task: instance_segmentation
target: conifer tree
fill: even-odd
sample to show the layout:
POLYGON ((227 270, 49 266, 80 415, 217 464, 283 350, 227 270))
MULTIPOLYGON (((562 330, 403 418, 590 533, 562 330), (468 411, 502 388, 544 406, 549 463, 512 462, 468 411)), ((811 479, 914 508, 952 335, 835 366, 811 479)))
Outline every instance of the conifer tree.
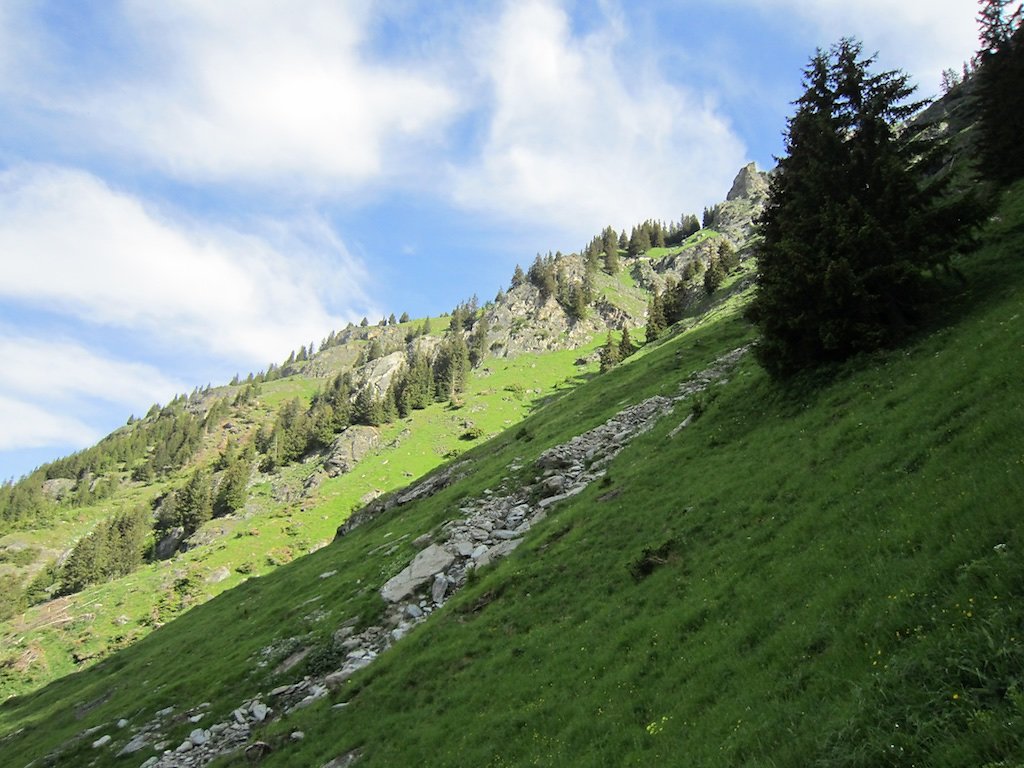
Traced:
POLYGON ((605 373, 613 367, 619 362, 619 347, 614 340, 610 331, 606 342, 602 349, 600 355, 600 372, 605 373))
POLYGON ((205 468, 199 467, 193 473, 183 489, 178 493, 177 506, 177 513, 180 524, 184 529, 187 536, 198 530, 201 525, 212 518, 213 508, 212 503, 211 480, 210 474, 205 468))
POLYGON ((628 325, 624 325, 622 331, 622 335, 617 349, 619 361, 624 360, 630 356, 636 351, 636 347, 632 342, 628 325))
POLYGON ((805 91, 787 125, 786 152, 772 178, 768 201, 759 223, 757 293, 748 313, 761 329, 758 358, 770 373, 781 376, 812 365, 894 343, 921 317, 934 269, 948 263, 949 248, 965 233, 971 220, 940 195, 941 187, 929 185, 915 169, 915 159, 927 155, 927 146, 896 135, 893 124, 906 119, 921 106, 906 102, 914 90, 901 72, 871 73, 872 58, 862 59, 860 43, 845 38, 826 52, 818 51, 804 72, 805 91))
POLYGON ((651 296, 648 303, 647 316, 647 322, 645 330, 645 343, 649 343, 657 339, 664 331, 666 327, 666 319, 664 313, 664 306, 662 296, 656 288, 651 296))
POLYGON ((979 18, 981 26, 981 49, 978 56, 978 94, 980 167, 985 176, 1000 183, 1008 183, 1024 175, 1024 149, 1021 139, 1024 134, 1024 24, 1021 17, 1021 7, 1011 13, 1009 0, 982 0, 979 18))
POLYGON ((712 255, 704 275, 704 290, 707 296, 710 296, 719 288, 725 277, 725 271, 720 260, 712 255))

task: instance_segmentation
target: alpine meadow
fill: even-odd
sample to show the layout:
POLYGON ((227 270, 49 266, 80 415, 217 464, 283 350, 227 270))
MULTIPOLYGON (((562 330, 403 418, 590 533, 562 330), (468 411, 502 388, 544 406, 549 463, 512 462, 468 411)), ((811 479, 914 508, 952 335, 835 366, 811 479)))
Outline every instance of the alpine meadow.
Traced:
POLYGON ((911 77, 849 36, 809 55, 773 170, 748 162, 705 210, 600 228, 575 252, 547 251, 519 264, 493 298, 466 297, 441 314, 413 317, 399 306, 332 329, 266 368, 159 402, 94 444, 0 485, 0 765, 101 767, 659 766, 1024 767, 1024 146, 1024 26, 1019 3, 981 0, 979 51, 962 69, 946 70, 941 97, 918 99, 911 77))

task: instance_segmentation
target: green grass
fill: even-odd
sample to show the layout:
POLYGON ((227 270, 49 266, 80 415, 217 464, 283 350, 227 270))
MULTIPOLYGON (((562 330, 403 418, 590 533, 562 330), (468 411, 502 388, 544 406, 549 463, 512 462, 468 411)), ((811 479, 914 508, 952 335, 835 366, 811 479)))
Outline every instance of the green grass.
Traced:
MULTIPOLYGON (((441 611, 331 697, 255 734, 275 747, 263 766, 316 766, 357 747, 361 765, 505 765, 990 766, 1019 764, 1024 750, 1024 541, 1019 521, 1024 489, 1024 401, 1017 364, 1024 350, 1024 185, 990 226, 985 247, 959 264, 970 281, 931 329, 898 350, 879 353, 781 387, 747 358, 729 380, 702 396, 702 416, 672 440, 667 435, 692 409, 688 402, 618 455, 604 480, 554 509, 512 556, 483 571, 441 611)), ((209 723, 224 719, 245 698, 310 670, 274 675, 275 663, 296 647, 325 647, 334 629, 348 618, 371 623, 383 608, 376 590, 413 557, 412 539, 457 515, 460 501, 501 485, 528 481, 528 463, 547 447, 582 432, 646 396, 672 393, 686 376, 751 338, 738 293, 729 305, 596 379, 553 394, 520 424, 462 455, 472 474, 428 500, 386 513, 329 546, 215 597, 98 665, 0 706, 0 751, 9 765, 22 765, 63 745, 61 765, 119 765, 110 754, 70 740, 93 725, 124 741, 112 724, 122 716, 139 725, 161 707, 211 703, 209 723)), ((537 368, 525 368, 479 382, 498 393, 537 368)), ((194 726, 179 718, 168 732, 174 745, 194 726)))
MULTIPOLYGON (((55 614, 55 604, 42 605, 0 626, 0 697, 26 693, 54 679, 82 669, 144 636, 185 609, 331 542, 338 526, 369 495, 392 491, 444 463, 451 455, 469 450, 475 443, 458 439, 472 423, 490 437, 521 421, 541 400, 566 389, 579 376, 591 375, 597 364, 580 367, 574 361, 594 348, 596 342, 583 349, 505 359, 489 359, 472 375, 460 409, 437 404, 382 429, 383 447, 365 458, 352 473, 324 481, 314 496, 303 500, 300 489, 314 467, 300 463, 285 467, 272 485, 291 489, 296 501, 276 501, 270 482, 257 483, 244 517, 219 518, 208 523, 202 531, 212 542, 139 570, 127 579, 94 586, 59 603, 62 612, 55 614), (184 602, 177 597, 174 584, 189 575, 194 587, 184 602), (227 568, 228 577, 213 584, 206 579, 227 568), (34 657, 26 669, 21 662, 34 657)), ((0 542, 26 544, 48 552, 31 567, 39 568, 59 553, 63 542, 76 540, 119 509, 150 503, 166 486, 183 484, 188 473, 183 471, 158 486, 132 487, 121 495, 92 507, 75 509, 68 519, 50 528, 11 534, 0 542)), ((292 377, 264 384, 260 400, 282 402, 296 396, 309 398, 321 382, 292 377)))

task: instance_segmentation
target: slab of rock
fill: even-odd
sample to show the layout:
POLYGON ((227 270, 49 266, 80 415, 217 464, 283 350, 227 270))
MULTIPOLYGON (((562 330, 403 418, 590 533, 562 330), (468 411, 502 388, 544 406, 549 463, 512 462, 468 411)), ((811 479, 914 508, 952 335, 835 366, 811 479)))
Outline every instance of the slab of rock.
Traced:
POLYGON ((431 579, 438 573, 443 571, 451 565, 455 558, 452 554, 436 544, 432 544, 418 554, 409 565, 384 585, 380 592, 382 598, 389 602, 394 603, 403 599, 431 579))
POLYGON ((375 427, 359 425, 354 425, 347 428, 337 437, 329 448, 327 457, 324 462, 324 469, 328 476, 332 477, 349 472, 370 452, 378 447, 380 443, 380 431, 375 427))

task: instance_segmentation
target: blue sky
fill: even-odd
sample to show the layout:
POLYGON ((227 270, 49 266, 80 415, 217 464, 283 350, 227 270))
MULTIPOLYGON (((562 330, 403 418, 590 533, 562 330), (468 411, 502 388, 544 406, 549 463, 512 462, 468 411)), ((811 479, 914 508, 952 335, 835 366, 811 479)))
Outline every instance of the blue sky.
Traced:
POLYGON ((577 250, 606 224, 621 228, 650 217, 672 220, 723 199, 736 170, 751 160, 770 168, 808 57, 845 34, 859 37, 885 67, 907 70, 925 97, 937 93, 943 67, 959 68, 975 49, 975 0, 843 0, 632 0, 517 0, 513 2, 312 0, 192 0, 83 2, 0 0, 0 479, 17 477, 46 461, 90 444, 151 404, 283 360, 290 351, 364 316, 439 314, 475 292, 487 300, 538 252, 577 250))

